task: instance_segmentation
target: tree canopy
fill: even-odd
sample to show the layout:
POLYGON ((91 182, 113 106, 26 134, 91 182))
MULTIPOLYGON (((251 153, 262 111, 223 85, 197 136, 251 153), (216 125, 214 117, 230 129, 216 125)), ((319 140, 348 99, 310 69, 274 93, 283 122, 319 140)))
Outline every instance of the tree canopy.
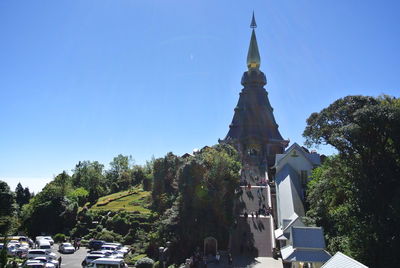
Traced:
POLYGON ((400 172, 400 101, 394 97, 382 96, 377 98, 362 96, 348 96, 336 101, 318 113, 313 113, 307 120, 307 126, 303 134, 309 146, 313 145, 328 144, 334 146, 338 151, 338 155, 330 158, 320 167, 315 170, 314 175, 315 180, 310 182, 307 198, 310 208, 308 215, 325 228, 328 240, 328 245, 331 250, 341 250, 372 267, 389 267, 395 265, 397 250, 400 246, 400 183, 398 179, 400 172))

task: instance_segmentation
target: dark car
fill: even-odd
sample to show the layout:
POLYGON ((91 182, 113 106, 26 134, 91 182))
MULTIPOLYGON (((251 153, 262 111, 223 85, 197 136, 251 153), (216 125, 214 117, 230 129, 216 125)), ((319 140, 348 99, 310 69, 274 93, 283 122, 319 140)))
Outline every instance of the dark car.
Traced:
POLYGON ((106 241, 100 240, 91 240, 88 245, 89 249, 94 250, 99 250, 105 242, 106 241))

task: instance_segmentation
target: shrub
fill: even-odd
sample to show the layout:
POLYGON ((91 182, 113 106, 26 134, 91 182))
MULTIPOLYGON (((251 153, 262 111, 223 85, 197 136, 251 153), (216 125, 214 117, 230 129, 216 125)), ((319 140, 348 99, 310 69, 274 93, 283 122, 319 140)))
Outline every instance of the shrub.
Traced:
POLYGON ((154 261, 151 259, 147 257, 145 257, 140 259, 135 263, 135 267, 138 268, 152 268, 154 264, 154 261))
POLYGON ((103 226, 101 225, 97 225, 96 227, 96 231, 99 232, 101 232, 103 230, 103 226))
POLYGON ((111 231, 104 229, 103 228, 102 232, 97 234, 96 239, 101 240, 103 240, 109 242, 122 242, 122 236, 112 231, 111 231))
POLYGON ((66 238, 66 236, 65 235, 61 233, 57 233, 53 238, 55 243, 58 243, 65 242, 66 238))

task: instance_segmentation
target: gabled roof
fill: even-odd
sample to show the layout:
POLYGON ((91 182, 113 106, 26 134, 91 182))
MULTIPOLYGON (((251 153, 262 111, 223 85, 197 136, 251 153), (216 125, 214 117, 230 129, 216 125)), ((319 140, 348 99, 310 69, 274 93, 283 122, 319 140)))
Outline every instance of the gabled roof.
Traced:
POLYGON ((320 157, 320 155, 316 153, 310 153, 306 152, 303 148, 296 143, 293 143, 288 149, 287 148, 283 154, 277 154, 275 160, 276 158, 274 167, 276 168, 283 159, 290 155, 291 152, 295 150, 299 152, 303 157, 309 161, 312 166, 316 166, 321 164, 320 157))
POLYGON ((331 255, 326 251, 322 249, 315 250, 307 249, 299 249, 295 248, 291 245, 290 245, 281 249, 282 260, 285 262, 304 262, 319 263, 323 263, 330 259, 331 255))
POLYGON ((337 252, 334 256, 327 261, 321 268, 350 268, 348 267, 355 268, 368 268, 368 267, 359 262, 340 252, 337 252))
POLYGON ((290 228, 293 226, 298 226, 303 227, 305 226, 300 217, 295 213, 288 219, 283 219, 282 222, 282 226, 274 231, 275 238, 278 240, 286 240, 290 239, 290 228))
POLYGON ((320 249, 324 249, 325 247, 325 241, 322 227, 307 227, 293 226, 291 229, 291 238, 293 247, 298 248, 320 249))
MULTIPOLYGON (((285 232, 289 230, 292 226, 296 226, 303 227, 305 226, 303 222, 302 222, 300 217, 295 213, 288 219, 290 221, 286 223, 288 224, 283 225, 283 232, 285 232)), ((284 220, 285 222, 285 219, 284 220)))

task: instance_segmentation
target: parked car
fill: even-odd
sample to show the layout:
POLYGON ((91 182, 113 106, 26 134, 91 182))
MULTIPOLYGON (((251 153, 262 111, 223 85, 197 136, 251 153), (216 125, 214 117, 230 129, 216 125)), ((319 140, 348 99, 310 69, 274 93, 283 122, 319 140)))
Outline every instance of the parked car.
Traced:
POLYGON ((19 243, 12 243, 8 245, 7 250, 9 255, 14 256, 25 257, 28 252, 29 248, 26 244, 22 245, 18 242, 19 243))
POLYGON ((89 249, 94 250, 99 250, 105 242, 106 241, 100 240, 91 240, 88 245, 89 249))
POLYGON ((32 249, 28 251, 27 258, 29 259, 33 259, 37 257, 47 257, 49 259, 53 259, 54 261, 57 257, 58 256, 54 253, 46 251, 48 250, 42 249, 32 249))
POLYGON ((100 258, 104 258, 106 256, 103 254, 88 254, 85 258, 82 263, 82 266, 85 267, 95 260, 100 258))
POLYGON ((49 240, 43 239, 41 241, 40 239, 37 243, 37 248, 40 249, 44 249, 48 251, 51 251, 51 244, 49 240))
POLYGON ((45 264, 44 264, 40 262, 32 262, 34 263, 30 262, 32 263, 27 263, 22 265, 23 268, 45 268, 45 264))
POLYGON ((29 259, 30 260, 26 260, 26 261, 22 266, 22 267, 26 267, 27 265, 36 264, 40 264, 45 265, 42 267, 51 268, 55 268, 55 266, 53 264, 45 262, 43 262, 39 260, 29 259))
POLYGON ((50 244, 51 245, 55 244, 54 243, 54 241, 51 236, 43 236, 43 239, 48 241, 50 244))
POLYGON ((120 243, 108 243, 108 242, 103 245, 104 246, 116 246, 116 251, 117 251, 125 256, 129 251, 129 248, 125 246, 124 246, 120 243))
POLYGON ((60 268, 59 266, 59 262, 57 260, 49 259, 45 257, 37 257, 33 259, 34 261, 37 260, 41 262, 46 264, 46 267, 51 267, 60 268))
POLYGON ((59 252, 64 253, 64 254, 67 253, 73 253, 75 252, 75 248, 73 247, 71 243, 63 243, 59 245, 59 252))
POLYGON ((125 263, 123 259, 105 258, 99 258, 90 263, 87 267, 96 268, 110 267, 115 268, 126 268, 128 267, 125 263))

